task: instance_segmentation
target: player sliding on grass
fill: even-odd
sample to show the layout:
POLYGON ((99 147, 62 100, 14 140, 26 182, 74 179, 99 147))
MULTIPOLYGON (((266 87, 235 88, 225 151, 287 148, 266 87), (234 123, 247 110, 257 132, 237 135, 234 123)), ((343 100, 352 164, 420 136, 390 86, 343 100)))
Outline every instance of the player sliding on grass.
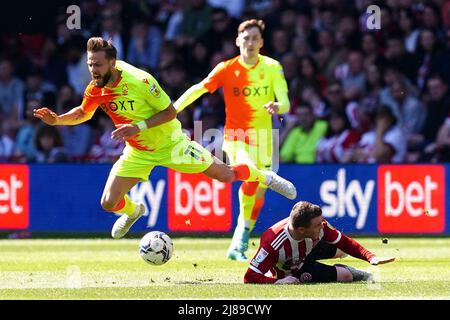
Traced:
POLYGON ((123 214, 115 223, 112 230, 112 238, 122 238, 134 223, 138 219, 145 213, 145 205, 133 202, 126 193, 139 181, 146 181, 154 166, 161 165, 184 173, 197 173, 202 172, 211 178, 228 183, 236 180, 261 182, 273 190, 291 199, 296 198, 296 190, 293 184, 270 171, 262 171, 248 164, 226 165, 212 155, 197 143, 188 139, 182 132, 180 123, 176 118, 176 111, 167 95, 151 75, 122 61, 116 60, 117 51, 111 42, 94 36, 87 41, 87 63, 92 79, 85 92, 82 104, 66 113, 59 115, 47 108, 34 109, 34 116, 51 125, 76 125, 91 119, 96 109, 102 108, 118 128, 112 132, 112 139, 126 141, 126 146, 119 160, 114 165, 107 180, 101 199, 101 205, 107 211, 123 214))
POLYGON ((392 262, 396 258, 379 258, 358 243, 335 229, 323 219, 321 207, 308 202, 300 201, 294 205, 288 218, 281 220, 263 233, 259 249, 252 260, 244 277, 244 283, 261 283, 294 284, 309 282, 346 282, 368 280, 372 277, 370 273, 340 264, 332 266, 320 263, 315 260, 343 257, 347 254, 369 262, 373 265, 377 265, 392 262))
MULTIPOLYGON (((240 50, 240 55, 227 61, 219 63, 204 80, 188 89, 174 104, 175 108, 180 112, 206 92, 212 93, 222 86, 223 90, 226 115, 223 148, 228 157, 230 164, 248 163, 262 170, 272 170, 272 114, 277 113, 285 113, 289 111, 289 102, 287 85, 280 62, 259 53, 264 44, 262 34, 265 27, 263 21, 253 19, 242 22, 239 26, 236 44, 240 50)), ((267 185, 260 181, 247 181, 241 184, 239 191, 240 213, 232 241, 227 254, 228 258, 235 260, 247 260, 245 253, 248 248, 249 237, 264 203, 264 197, 267 185)))

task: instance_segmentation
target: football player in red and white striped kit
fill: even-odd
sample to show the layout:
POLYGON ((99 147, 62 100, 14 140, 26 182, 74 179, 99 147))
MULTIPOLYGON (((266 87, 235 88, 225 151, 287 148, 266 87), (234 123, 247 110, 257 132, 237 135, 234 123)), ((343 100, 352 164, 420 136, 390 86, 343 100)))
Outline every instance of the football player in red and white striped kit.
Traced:
POLYGON ((322 216, 322 211, 319 206, 305 201, 300 201, 293 206, 289 217, 280 221, 265 231, 261 237, 260 247, 251 261, 244 278, 244 283, 262 283, 295 284, 307 282, 345 282, 369 280, 371 276, 370 273, 340 264, 336 264, 332 266, 321 263, 316 260, 341 257, 346 254, 367 261, 372 265, 377 265, 395 261, 394 257, 386 258, 378 257, 357 242, 332 227, 322 216))

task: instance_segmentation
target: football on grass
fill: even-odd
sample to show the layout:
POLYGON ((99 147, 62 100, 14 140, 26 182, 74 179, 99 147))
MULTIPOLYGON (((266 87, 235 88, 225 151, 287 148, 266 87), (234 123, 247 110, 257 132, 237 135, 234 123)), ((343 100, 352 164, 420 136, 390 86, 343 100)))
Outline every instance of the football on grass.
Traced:
POLYGON ((140 242, 139 248, 139 252, 144 261, 150 264, 155 265, 161 265, 166 263, 171 258, 173 250, 173 244, 172 240, 168 235, 163 232, 159 231, 153 231, 148 233, 143 236, 140 242))

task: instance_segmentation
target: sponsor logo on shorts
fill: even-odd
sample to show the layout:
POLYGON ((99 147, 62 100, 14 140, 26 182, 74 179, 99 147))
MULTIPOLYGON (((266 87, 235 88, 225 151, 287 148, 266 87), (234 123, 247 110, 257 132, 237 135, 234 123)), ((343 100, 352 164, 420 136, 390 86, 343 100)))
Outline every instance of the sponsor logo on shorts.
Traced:
POLYGON ((305 272, 300 275, 300 282, 304 283, 305 282, 309 282, 312 280, 312 276, 310 273, 306 272, 305 272))

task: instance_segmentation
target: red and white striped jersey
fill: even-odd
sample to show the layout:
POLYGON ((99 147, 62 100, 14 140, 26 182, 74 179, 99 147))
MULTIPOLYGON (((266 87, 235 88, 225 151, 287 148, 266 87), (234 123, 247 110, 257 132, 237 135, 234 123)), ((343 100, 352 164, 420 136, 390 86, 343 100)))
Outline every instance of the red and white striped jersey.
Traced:
POLYGON ((277 223, 264 232, 261 238, 260 247, 251 261, 243 282, 250 283, 269 283, 296 273, 302 267, 307 256, 318 242, 322 239, 330 244, 334 244, 343 251, 357 258, 369 261, 373 254, 355 241, 344 235, 339 231, 334 228, 324 219, 323 228, 320 232, 319 239, 315 240, 308 238, 299 241, 292 238, 288 230, 289 222, 289 217, 277 223))

